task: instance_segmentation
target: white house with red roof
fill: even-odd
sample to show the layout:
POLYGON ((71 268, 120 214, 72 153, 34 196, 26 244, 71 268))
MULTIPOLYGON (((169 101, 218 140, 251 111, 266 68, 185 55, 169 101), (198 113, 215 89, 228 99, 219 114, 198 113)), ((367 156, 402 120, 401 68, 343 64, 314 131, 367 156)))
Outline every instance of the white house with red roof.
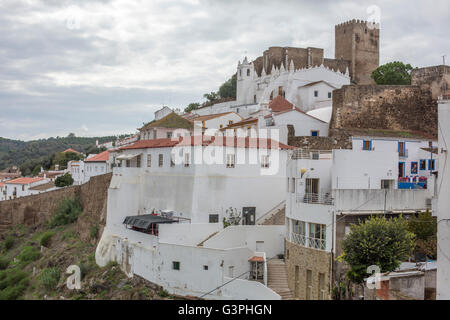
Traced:
POLYGON ((106 150, 98 154, 92 154, 87 157, 84 161, 77 161, 73 160, 68 162, 68 170, 74 180, 74 185, 79 185, 85 183, 89 181, 91 177, 104 174, 111 172, 112 165, 113 161, 110 150, 106 150))
POLYGON ((22 177, 18 178, 4 182, 4 189, 6 192, 6 199, 4 200, 9 200, 25 196, 31 195, 32 193, 31 188, 47 183, 51 180, 46 178, 40 177, 22 177))

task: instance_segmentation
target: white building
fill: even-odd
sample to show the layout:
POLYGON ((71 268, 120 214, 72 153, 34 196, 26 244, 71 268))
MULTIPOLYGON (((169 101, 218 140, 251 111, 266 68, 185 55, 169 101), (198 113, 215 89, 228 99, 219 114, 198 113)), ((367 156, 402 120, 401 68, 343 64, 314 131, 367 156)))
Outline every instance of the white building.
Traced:
POLYGON ((6 197, 6 188, 4 182, 0 182, 0 201, 8 199, 6 197))
POLYGON ((98 154, 92 154, 87 157, 84 161, 68 161, 68 171, 71 175, 74 180, 74 185, 78 185, 83 184, 89 181, 91 177, 104 174, 111 172, 114 161, 113 157, 110 155, 115 153, 114 149, 110 150, 107 150, 98 154))
POLYGON ((450 141, 450 99, 448 95, 441 98, 438 105, 438 111, 439 133, 438 139, 439 145, 438 149, 439 159, 439 173, 437 182, 436 195, 437 200, 434 204, 434 213, 437 217, 438 224, 437 239, 437 292, 436 299, 441 300, 450 300, 450 172, 450 165, 448 161, 448 144, 450 141))
POLYGON ((283 252, 284 226, 253 226, 256 222, 284 202, 285 188, 285 166, 288 150, 293 148, 269 139, 232 138, 228 140, 217 137, 194 136, 171 140, 166 139, 137 141, 134 145, 122 148, 123 152, 116 158, 123 161, 121 167, 114 168, 108 195, 107 218, 106 226, 96 252, 96 261, 101 266, 112 260, 117 261, 129 276, 136 274, 163 286, 170 292, 185 295, 203 296, 213 299, 280 299, 279 295, 267 287, 267 271, 259 281, 251 281, 251 260, 261 261, 261 269, 266 270, 266 260, 283 252), (223 229, 222 220, 228 217, 230 208, 241 214, 244 224, 223 229))
POLYGON ((67 169, 68 171, 71 175, 74 180, 74 185, 79 185, 85 183, 85 166, 84 161, 80 160, 73 160, 68 162, 68 166, 67 169))
POLYGON ((6 192, 6 200, 9 200, 33 194, 33 193, 30 189, 37 186, 48 183, 50 179, 38 177, 34 178, 24 177, 20 177, 22 178, 18 178, 4 182, 4 189, 6 192))
POLYGON ((287 267, 290 280, 290 287, 298 299, 330 299, 333 286, 333 276, 336 282, 342 274, 342 266, 333 260, 341 254, 340 242, 349 229, 349 225, 374 214, 412 214, 430 209, 430 203, 434 190, 434 176, 428 178, 428 188, 399 189, 398 173, 399 153, 395 151, 379 150, 363 150, 354 144, 354 150, 313 151, 309 150, 295 150, 287 165, 287 182, 288 188, 286 204, 287 233, 286 244, 287 267), (310 257, 298 266, 298 260, 300 256, 310 257), (294 281, 296 273, 301 274, 298 282, 294 281))

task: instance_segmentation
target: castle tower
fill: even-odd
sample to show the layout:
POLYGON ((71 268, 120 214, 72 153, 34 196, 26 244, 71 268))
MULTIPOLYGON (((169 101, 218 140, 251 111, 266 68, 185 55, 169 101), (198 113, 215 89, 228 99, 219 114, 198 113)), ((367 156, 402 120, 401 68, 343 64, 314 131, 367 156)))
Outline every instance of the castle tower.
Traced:
POLYGON ((350 73, 351 79, 359 85, 370 84, 374 83, 371 74, 379 65, 379 36, 380 32, 379 25, 360 20, 352 20, 335 26, 335 58, 349 61, 350 65, 350 73))
POLYGON ((253 78, 255 73, 253 64, 247 60, 247 56, 242 63, 238 62, 237 73, 237 83, 236 100, 238 104, 249 104, 253 103, 253 78))

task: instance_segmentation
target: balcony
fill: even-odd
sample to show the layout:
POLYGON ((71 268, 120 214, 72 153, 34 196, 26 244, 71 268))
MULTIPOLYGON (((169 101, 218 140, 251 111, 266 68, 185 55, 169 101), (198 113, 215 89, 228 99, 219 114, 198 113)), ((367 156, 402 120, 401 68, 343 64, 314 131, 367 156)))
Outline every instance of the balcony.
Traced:
POLYGON ((326 250, 326 240, 324 239, 320 239, 316 238, 308 237, 304 235, 292 232, 290 234, 290 241, 299 245, 320 250, 326 250))
POLYGON ((331 190, 330 192, 316 193, 314 193, 296 194, 296 202, 298 203, 315 204, 332 205, 334 204, 334 200, 331 195, 331 190))
POLYGON ((332 159, 332 151, 330 150, 316 150, 296 149, 298 150, 294 150, 291 156, 292 161, 293 160, 298 160, 302 159, 311 160, 332 159))

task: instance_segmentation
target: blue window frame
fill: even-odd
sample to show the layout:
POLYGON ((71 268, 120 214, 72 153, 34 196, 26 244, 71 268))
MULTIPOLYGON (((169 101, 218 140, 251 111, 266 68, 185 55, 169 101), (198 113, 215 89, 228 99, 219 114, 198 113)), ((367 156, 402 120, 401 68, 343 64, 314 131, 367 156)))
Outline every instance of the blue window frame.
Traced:
POLYGON ((405 177, 405 162, 399 162, 399 177, 405 177))
POLYGON ((315 130, 311 131, 311 136, 318 136, 319 134, 318 135, 319 132, 315 130))
POLYGON ((368 140, 363 140, 363 150, 372 150, 372 141, 368 140))
POLYGON ((418 162, 411 162, 411 174, 417 174, 418 172, 418 162))
POLYGON ((426 160, 422 160, 424 159, 420 160, 420 163, 419 170, 426 170, 426 160))
POLYGON ((402 141, 399 141, 398 144, 398 148, 399 156, 401 157, 405 157, 406 155, 406 143, 402 141))
POLYGON ((435 160, 433 159, 429 159, 428 162, 428 170, 435 170, 435 160))

